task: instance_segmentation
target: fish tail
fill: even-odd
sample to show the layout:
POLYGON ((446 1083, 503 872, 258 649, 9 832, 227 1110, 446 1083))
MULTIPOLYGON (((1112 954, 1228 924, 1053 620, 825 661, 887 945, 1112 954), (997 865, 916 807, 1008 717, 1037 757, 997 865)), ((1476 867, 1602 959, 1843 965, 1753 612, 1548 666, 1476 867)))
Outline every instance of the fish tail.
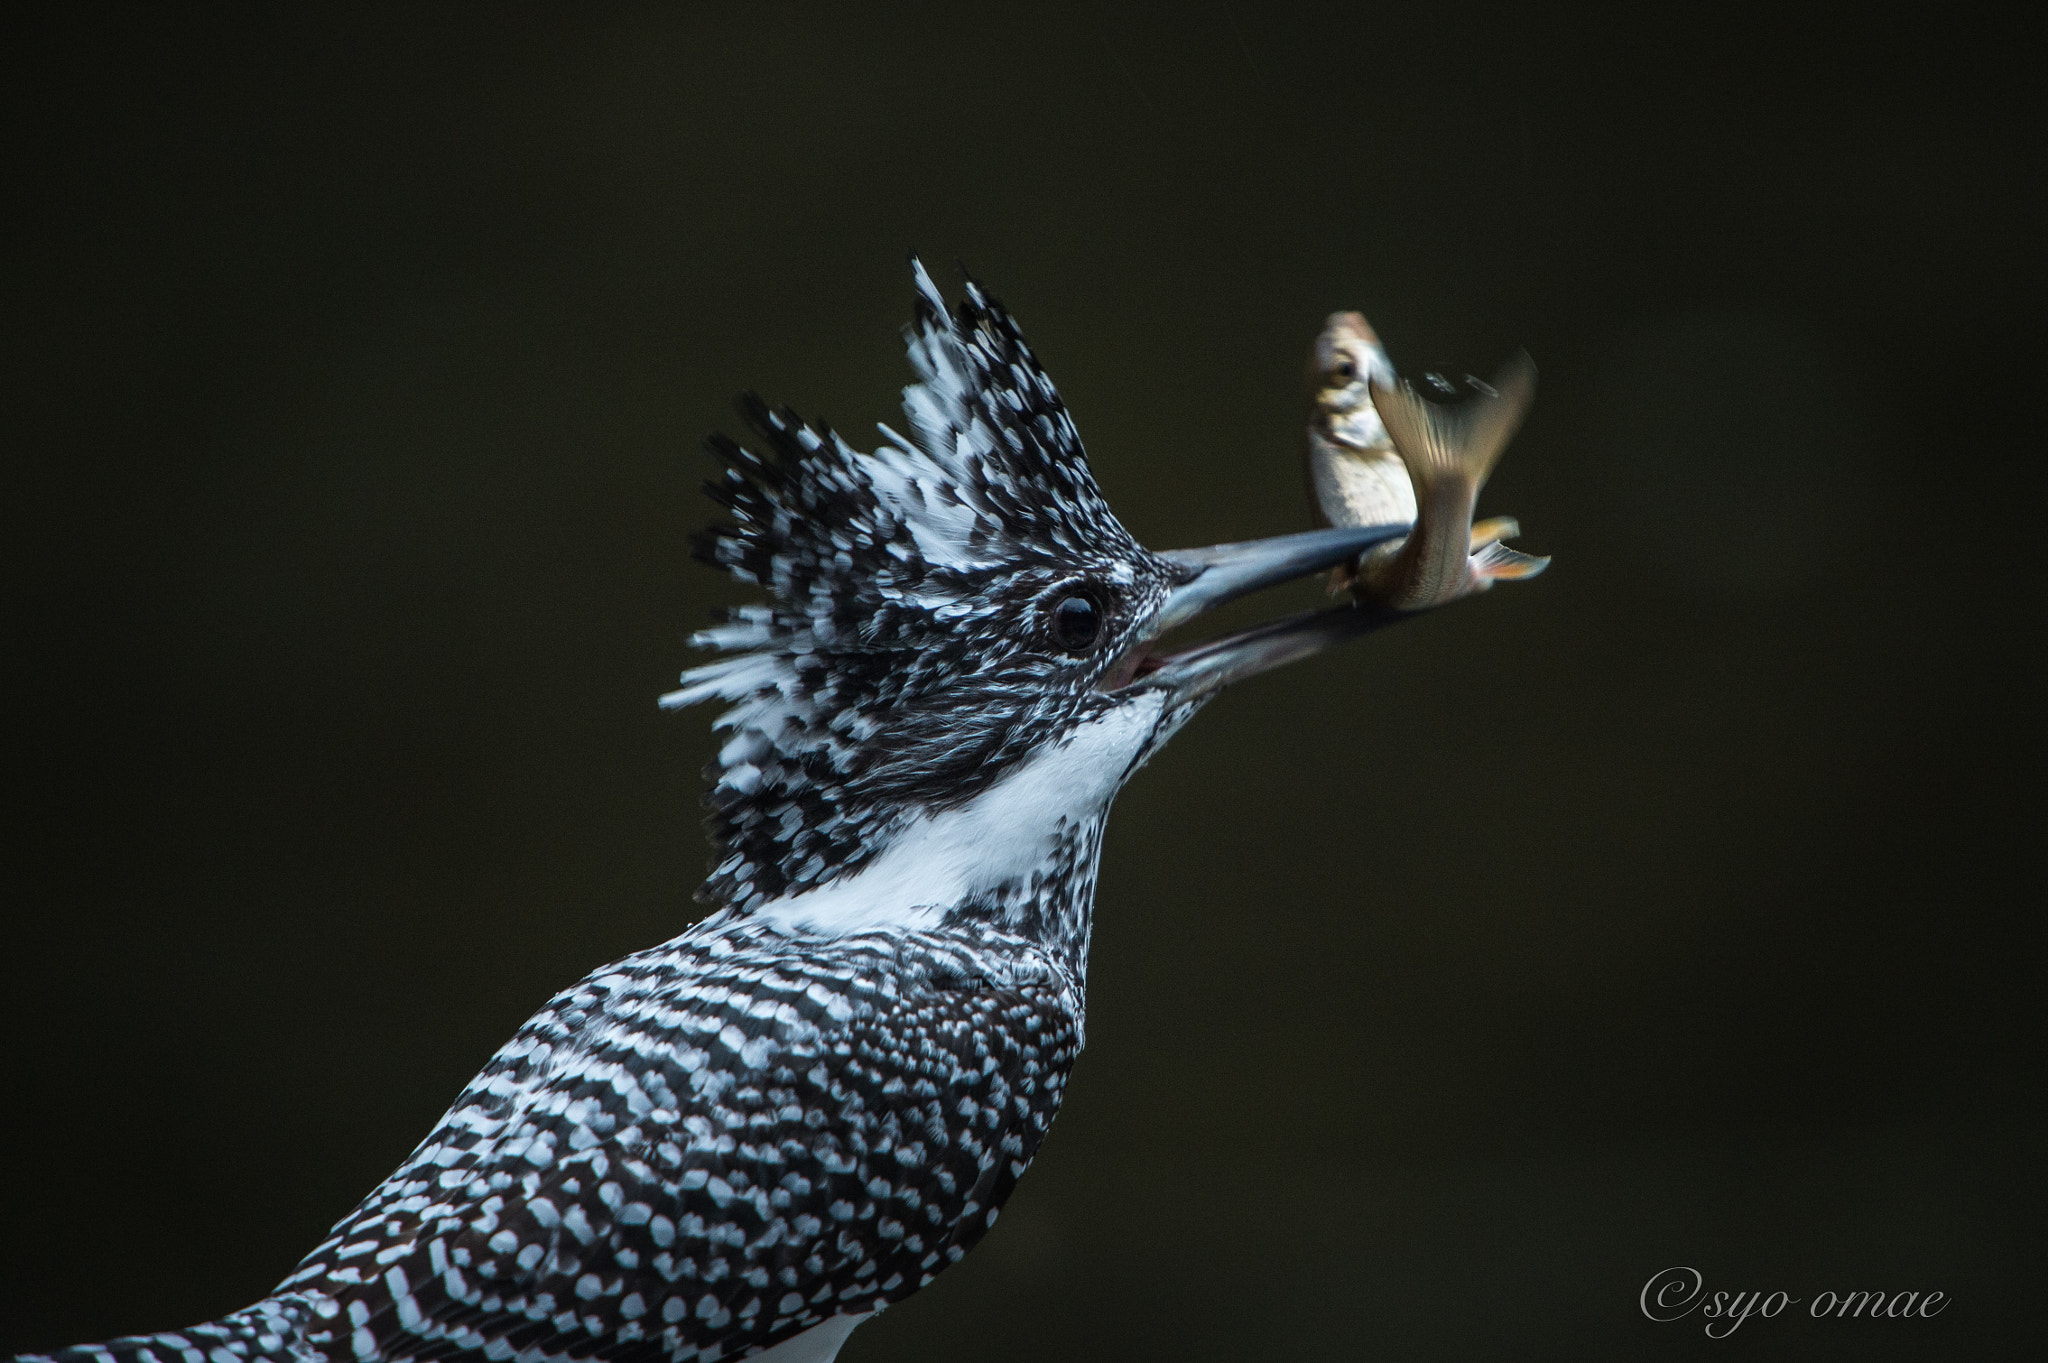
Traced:
POLYGON ((1520 580, 1533 577, 1541 573, 1551 563, 1549 556, 1531 555, 1511 548, 1495 540, 1486 544, 1471 555, 1470 564, 1475 577, 1485 584, 1502 580, 1520 580))
POLYGON ((1431 403, 1405 380, 1393 386, 1372 385, 1372 401, 1415 485, 1418 501, 1428 500, 1429 489, 1447 483, 1465 483, 1476 497, 1519 425, 1534 394, 1536 369, 1527 352, 1518 352, 1500 370, 1491 387, 1475 384, 1477 397, 1454 406, 1431 403))
POLYGON ((1428 609, 1490 585, 1494 580, 1531 576, 1542 568, 1539 559, 1500 547, 1498 541, 1518 532, 1519 526, 1504 517, 1474 525, 1473 514, 1478 494, 1520 423, 1534 393, 1535 367, 1525 352, 1518 352, 1500 371, 1493 387, 1471 382, 1476 396, 1451 406, 1431 402, 1407 382, 1371 388, 1373 402, 1413 486, 1417 510, 1412 531, 1398 555, 1376 570, 1368 563, 1363 576, 1366 594, 1403 610, 1428 609))
POLYGON ((1474 522, 1471 528, 1469 538, 1469 551, 1475 555, 1489 545, 1502 541, 1519 537, 1520 533, 1519 523, 1515 518, 1507 516, 1497 516, 1474 522))

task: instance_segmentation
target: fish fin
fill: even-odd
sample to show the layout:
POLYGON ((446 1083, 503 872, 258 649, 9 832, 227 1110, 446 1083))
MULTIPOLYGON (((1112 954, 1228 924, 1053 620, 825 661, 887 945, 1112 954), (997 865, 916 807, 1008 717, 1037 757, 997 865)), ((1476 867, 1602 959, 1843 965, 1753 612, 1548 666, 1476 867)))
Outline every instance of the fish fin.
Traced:
POLYGON ((1471 555, 1471 565, 1474 576, 1484 583, 1502 580, 1520 580, 1533 577, 1544 571, 1551 561, 1549 556, 1534 556, 1511 548, 1495 540, 1487 544, 1471 555))
POLYGON ((1520 533, 1519 523, 1514 517, 1500 516, 1475 522, 1471 528, 1469 539, 1469 552, 1476 553, 1493 543, 1518 537, 1520 533))
POLYGON ((1371 389, 1372 402, 1402 458, 1421 502, 1427 487, 1452 479, 1467 481, 1475 493, 1483 485, 1518 426, 1534 394, 1536 369, 1526 352, 1518 351, 1499 371, 1492 386, 1474 383, 1475 396, 1454 406, 1432 403, 1406 380, 1389 387, 1375 382, 1371 389))

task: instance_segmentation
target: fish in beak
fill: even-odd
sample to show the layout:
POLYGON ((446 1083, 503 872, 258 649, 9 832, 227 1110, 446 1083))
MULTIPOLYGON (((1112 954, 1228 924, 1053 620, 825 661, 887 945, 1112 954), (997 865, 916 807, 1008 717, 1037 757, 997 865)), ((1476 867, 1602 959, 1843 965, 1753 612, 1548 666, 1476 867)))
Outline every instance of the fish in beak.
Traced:
POLYGON ((1161 554, 1187 573, 1161 604, 1142 640, 1105 679, 1104 690, 1148 687, 1168 689, 1175 705, 1198 700, 1229 684, 1313 654, 1402 618, 1404 613, 1374 602, 1359 601, 1299 614, 1172 652, 1160 652, 1156 647, 1165 634, 1228 601, 1354 560, 1378 546, 1405 536, 1411 528, 1406 523, 1318 530, 1253 541, 1161 554))
POLYGON ((1525 352, 1510 358, 1490 384, 1469 377, 1459 386, 1433 375, 1425 381, 1433 396, 1397 376, 1378 337, 1360 313, 1346 312, 1330 316, 1312 351, 1313 400, 1308 428, 1307 461, 1310 488, 1318 520, 1331 526, 1359 526, 1410 521, 1414 531, 1333 572, 1332 594, 1350 588, 1358 598, 1409 611, 1428 609, 1488 588, 1496 581, 1532 577, 1549 563, 1500 543, 1520 533, 1512 517, 1473 522, 1477 496, 1524 416, 1535 390, 1535 367, 1525 352))
POLYGON ((1143 640, 1105 680, 1105 689, 1167 687, 1177 703, 1197 700, 1233 682, 1308 656, 1401 619, 1489 588, 1495 581, 1534 577, 1550 560, 1518 552, 1500 542, 1520 533, 1511 517, 1474 522, 1477 496, 1534 397, 1535 368, 1525 352, 1512 356, 1491 385, 1468 377, 1462 388, 1430 375, 1434 399, 1398 376, 1375 332, 1360 313, 1344 312, 1330 316, 1311 353, 1315 393, 1308 430, 1308 473, 1312 503, 1327 529, 1163 555, 1188 573, 1158 611, 1143 640), (1325 569, 1332 571, 1333 595, 1350 589, 1347 603, 1282 619, 1174 652, 1158 651, 1162 636, 1228 600, 1325 569))

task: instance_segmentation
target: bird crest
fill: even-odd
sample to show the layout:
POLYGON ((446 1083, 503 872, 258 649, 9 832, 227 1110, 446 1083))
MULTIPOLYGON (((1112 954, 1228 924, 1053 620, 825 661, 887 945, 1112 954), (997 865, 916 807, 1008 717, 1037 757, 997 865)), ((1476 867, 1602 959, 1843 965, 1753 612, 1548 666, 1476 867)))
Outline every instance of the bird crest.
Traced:
POLYGON ((1006 310, 971 280, 953 310, 915 259, 916 315, 905 334, 916 382, 903 390, 909 437, 883 425, 878 448, 861 452, 832 432, 750 397, 740 405, 764 452, 718 435, 707 446, 723 468, 706 489, 731 517, 695 537, 695 557, 767 592, 768 601, 733 608, 691 642, 730 655, 688 671, 662 704, 673 708, 715 698, 732 702, 716 724, 731 735, 706 773, 713 866, 699 899, 742 911, 859 867, 913 816, 969 799, 1035 746, 1104 700, 1090 685, 1115 652, 1117 621, 1137 618, 1178 573, 1135 543, 1099 493, 1071 416, 1006 310), (1077 654, 1046 645, 1053 603, 1076 588, 1117 598, 1101 647, 1077 654))

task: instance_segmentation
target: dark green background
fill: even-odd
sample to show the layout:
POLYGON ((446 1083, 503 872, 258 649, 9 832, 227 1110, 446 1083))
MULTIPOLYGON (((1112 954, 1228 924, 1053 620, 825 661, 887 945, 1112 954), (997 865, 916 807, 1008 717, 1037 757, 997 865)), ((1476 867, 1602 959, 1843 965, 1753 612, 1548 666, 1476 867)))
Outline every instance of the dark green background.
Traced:
POLYGON ((1087 1051, 1052 1139, 990 1242, 932 1289, 856 1335, 844 1359, 1993 1357, 2040 1332, 2041 1117, 2038 670, 2042 252, 2033 38, 1934 10, 1903 26, 1764 11, 1226 5, 1166 9, 757 7, 714 23, 701 7, 219 16, 79 10, 6 35, 6 288, 6 1059, 0 1351, 181 1325, 257 1298, 419 1139, 472 1071, 556 987, 691 920, 708 715, 655 710, 722 584, 686 559, 685 533, 710 517, 696 445, 750 386, 862 438, 897 409, 908 247, 973 268, 1018 314, 1074 409, 1108 496, 1145 543, 1173 548, 1305 527, 1298 459, 1306 346, 1329 309, 1365 308, 1406 369, 1485 370, 1519 344, 1543 367, 1542 395, 1483 507, 1520 516, 1552 573, 1226 695, 1131 786, 1113 819, 1101 884, 1087 1051), (1934 1322, 1751 1321, 1727 1344, 1638 1313, 1642 1281, 1682 1263, 1725 1290, 1942 1289, 1953 1304, 1934 1322))

